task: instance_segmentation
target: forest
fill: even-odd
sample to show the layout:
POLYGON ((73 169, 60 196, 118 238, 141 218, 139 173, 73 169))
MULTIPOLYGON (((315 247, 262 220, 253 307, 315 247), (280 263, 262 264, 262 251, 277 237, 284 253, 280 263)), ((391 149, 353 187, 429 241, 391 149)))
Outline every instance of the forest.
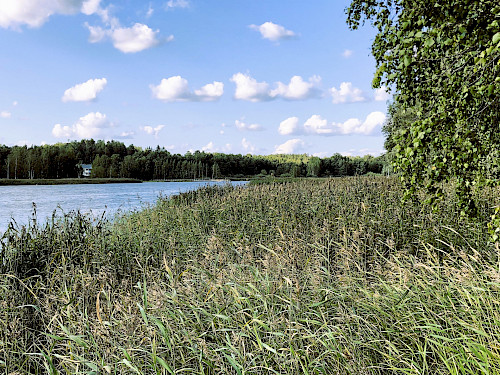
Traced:
POLYGON ((41 146, 10 146, 0 145, 0 178, 13 179, 53 179, 82 177, 82 164, 92 164, 92 178, 133 178, 143 180, 243 178, 269 175, 285 177, 330 177, 364 175, 369 173, 382 174, 385 164, 384 156, 349 157, 338 154, 325 158, 303 155, 268 155, 268 156, 196 152, 183 154, 173 154, 158 145, 156 149, 142 148, 116 141, 106 141, 89 139, 41 146))

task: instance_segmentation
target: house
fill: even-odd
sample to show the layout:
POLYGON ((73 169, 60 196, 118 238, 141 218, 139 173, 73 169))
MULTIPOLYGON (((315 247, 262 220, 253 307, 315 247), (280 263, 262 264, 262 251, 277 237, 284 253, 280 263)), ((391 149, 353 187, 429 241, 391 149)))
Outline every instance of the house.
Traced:
POLYGON ((82 172, 82 176, 85 177, 90 177, 92 169, 92 164, 81 164, 82 172))

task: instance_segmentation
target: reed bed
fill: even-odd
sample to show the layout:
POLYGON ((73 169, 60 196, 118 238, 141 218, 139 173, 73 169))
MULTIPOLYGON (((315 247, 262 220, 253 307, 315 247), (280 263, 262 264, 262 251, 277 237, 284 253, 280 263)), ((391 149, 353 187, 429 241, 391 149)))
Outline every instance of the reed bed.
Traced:
POLYGON ((3 237, 0 267, 0 370, 8 374, 500 374, 500 269, 498 244, 489 243, 486 224, 492 207, 498 203, 500 196, 496 191, 481 192, 481 218, 472 220, 461 217, 451 190, 436 212, 421 203, 425 197, 417 197, 414 202, 401 203, 402 192, 395 178, 363 177, 259 185, 246 188, 210 187, 159 201, 155 206, 122 216, 111 222, 93 222, 77 213, 50 224, 7 231, 3 237))

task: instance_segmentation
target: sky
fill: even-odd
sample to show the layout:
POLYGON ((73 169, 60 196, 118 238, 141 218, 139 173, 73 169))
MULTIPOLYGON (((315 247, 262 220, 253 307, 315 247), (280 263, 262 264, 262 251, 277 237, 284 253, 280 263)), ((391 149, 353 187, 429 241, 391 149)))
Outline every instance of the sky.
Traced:
POLYGON ((84 139, 116 140, 142 147, 163 147, 174 154, 199 151, 244 154, 304 153, 324 157, 337 153, 354 156, 367 154, 378 155, 384 152, 381 129, 386 117, 387 104, 391 97, 384 88, 375 90, 370 87, 376 63, 370 53, 375 30, 368 25, 356 31, 349 30, 344 19, 348 0, 316 0, 310 3, 299 0, 166 0, 144 1, 130 0, 0 0, 0 145, 40 145, 84 139))

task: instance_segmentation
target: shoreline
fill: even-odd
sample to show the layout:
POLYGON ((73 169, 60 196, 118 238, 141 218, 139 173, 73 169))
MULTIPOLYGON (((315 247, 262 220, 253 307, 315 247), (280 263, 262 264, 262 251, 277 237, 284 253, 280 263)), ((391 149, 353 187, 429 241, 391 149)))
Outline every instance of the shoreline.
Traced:
POLYGON ((126 178, 65 178, 61 179, 0 179, 0 186, 8 186, 31 185, 65 185, 88 184, 100 184, 123 183, 142 183, 142 180, 126 178))

